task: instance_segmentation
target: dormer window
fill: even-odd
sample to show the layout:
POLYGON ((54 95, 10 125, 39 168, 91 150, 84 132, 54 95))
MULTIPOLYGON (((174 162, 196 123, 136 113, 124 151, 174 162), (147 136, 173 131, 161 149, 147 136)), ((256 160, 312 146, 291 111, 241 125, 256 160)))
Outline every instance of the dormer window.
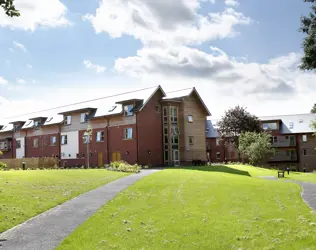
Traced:
POLYGON ((124 108, 124 116, 131 116, 135 113, 132 112, 133 106, 132 104, 128 105, 125 105, 124 108))
POLYGON ((265 123, 262 123, 262 128, 265 130, 276 130, 278 129, 278 125, 277 122, 269 122, 265 123))
POLYGON ((87 114, 85 113, 81 113, 81 117, 80 122, 83 123, 87 122, 87 114))
POLYGON ((71 116, 69 115, 70 116, 65 116, 64 124, 67 125, 71 125, 71 116))

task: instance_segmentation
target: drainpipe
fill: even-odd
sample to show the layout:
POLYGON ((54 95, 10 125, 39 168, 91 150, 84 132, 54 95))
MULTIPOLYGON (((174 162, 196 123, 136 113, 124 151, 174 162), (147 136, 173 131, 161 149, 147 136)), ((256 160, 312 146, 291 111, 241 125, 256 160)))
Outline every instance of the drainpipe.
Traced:
POLYGON ((12 129, 12 138, 11 147, 12 155, 12 159, 14 159, 14 132, 12 129))
POLYGON ((26 150, 28 146, 27 143, 27 130, 25 130, 25 140, 24 145, 25 143, 24 147, 25 145, 24 154, 24 158, 27 158, 27 150, 26 150))
POLYGON ((108 164, 110 164, 110 159, 109 144, 109 118, 107 118, 107 122, 106 133, 106 138, 107 152, 107 156, 108 164))
POLYGON ((60 163, 61 165, 61 126, 62 125, 58 124, 58 134, 57 132, 58 136, 58 166, 59 168, 61 167, 60 163))
POLYGON ((136 117, 136 142, 137 156, 136 154, 137 160, 137 164, 139 164, 139 144, 138 140, 139 140, 138 123, 138 112, 135 113, 136 117))

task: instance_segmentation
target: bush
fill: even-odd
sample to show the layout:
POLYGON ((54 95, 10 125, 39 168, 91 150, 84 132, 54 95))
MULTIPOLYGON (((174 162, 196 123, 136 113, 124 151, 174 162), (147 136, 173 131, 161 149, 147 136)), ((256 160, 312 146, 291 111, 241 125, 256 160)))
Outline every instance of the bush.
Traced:
POLYGON ((4 171, 2 170, 7 170, 8 167, 7 166, 5 163, 0 162, 0 172, 1 170, 4 171))
POLYGON ((143 168, 140 165, 136 164, 132 165, 127 163, 128 162, 120 161, 113 161, 115 162, 111 162, 109 168, 108 166, 108 170, 115 171, 123 172, 138 173, 143 168))

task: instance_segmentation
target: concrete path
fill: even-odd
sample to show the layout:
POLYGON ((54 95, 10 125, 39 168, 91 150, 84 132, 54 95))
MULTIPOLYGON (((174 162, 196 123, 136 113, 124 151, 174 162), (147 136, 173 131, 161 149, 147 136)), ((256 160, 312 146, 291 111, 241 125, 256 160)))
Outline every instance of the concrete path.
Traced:
POLYGON ((134 174, 114 181, 98 188, 90 191, 64 203, 41 214, 1 234, 0 235, 0 249, 17 250, 46 250, 55 249, 62 241, 66 237, 76 229, 81 224, 97 211, 103 204, 112 199, 120 192, 143 177, 151 174, 160 170, 144 170, 138 174, 134 174))
MULTIPOLYGON (((282 181, 291 182, 301 185, 303 190, 301 194, 302 198, 307 205, 313 210, 316 211, 316 184, 312 183, 298 181, 292 180, 282 180, 281 178, 282 181)), ((278 180, 278 178, 273 176, 262 176, 258 178, 261 178, 271 180, 278 180)))

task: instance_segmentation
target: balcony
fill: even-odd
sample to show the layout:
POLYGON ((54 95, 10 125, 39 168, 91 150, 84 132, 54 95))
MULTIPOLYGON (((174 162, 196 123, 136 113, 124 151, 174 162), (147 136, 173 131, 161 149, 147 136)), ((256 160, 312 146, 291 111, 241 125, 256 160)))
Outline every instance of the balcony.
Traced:
POLYGON ((296 140, 295 136, 275 136, 271 138, 272 147, 295 147, 296 145, 296 140))
POLYGON ((269 162, 286 162, 297 161, 298 157, 297 159, 297 154, 295 153, 296 154, 289 155, 285 154, 281 154, 273 156, 272 155, 269 159, 269 162))

